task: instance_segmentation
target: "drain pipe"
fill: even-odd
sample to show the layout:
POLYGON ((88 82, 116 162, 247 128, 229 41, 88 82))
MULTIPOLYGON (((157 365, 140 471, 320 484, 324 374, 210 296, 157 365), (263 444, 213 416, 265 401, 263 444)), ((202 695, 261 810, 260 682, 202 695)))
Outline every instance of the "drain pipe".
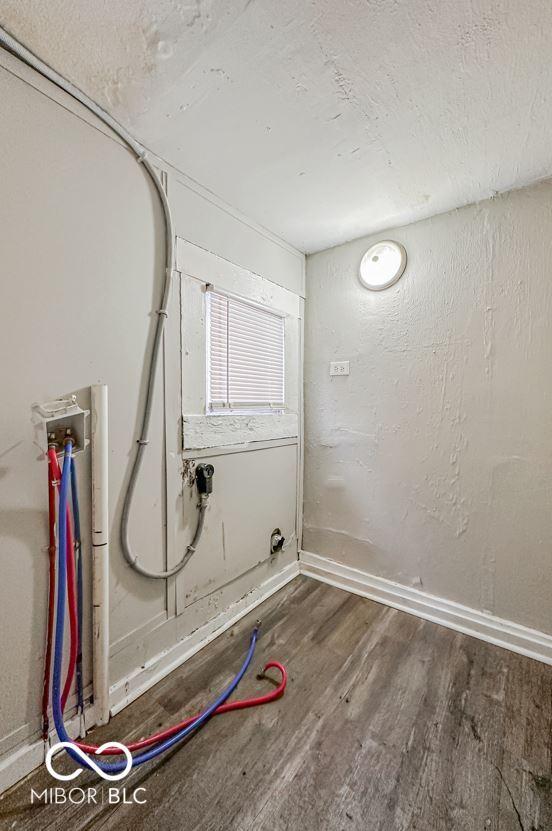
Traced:
POLYGON ((92 479, 92 531, 93 577, 92 595, 93 607, 93 681, 94 707, 96 724, 101 725, 108 723, 110 711, 109 704, 109 521, 108 498, 108 390, 107 385, 92 385, 91 390, 91 457, 92 479))

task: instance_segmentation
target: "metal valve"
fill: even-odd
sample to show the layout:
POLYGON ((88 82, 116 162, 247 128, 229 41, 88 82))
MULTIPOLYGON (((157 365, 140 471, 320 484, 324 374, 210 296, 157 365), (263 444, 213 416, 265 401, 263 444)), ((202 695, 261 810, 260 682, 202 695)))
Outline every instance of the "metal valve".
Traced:
POLYGON ((279 528, 275 528, 271 535, 270 544, 270 548, 271 554, 275 554, 282 550, 283 546, 285 542, 285 538, 281 532, 279 528))
POLYGON ((204 494, 208 495, 212 493, 213 487, 214 466, 211 464, 203 464, 203 463, 196 466, 195 473, 196 484, 199 494, 204 494))

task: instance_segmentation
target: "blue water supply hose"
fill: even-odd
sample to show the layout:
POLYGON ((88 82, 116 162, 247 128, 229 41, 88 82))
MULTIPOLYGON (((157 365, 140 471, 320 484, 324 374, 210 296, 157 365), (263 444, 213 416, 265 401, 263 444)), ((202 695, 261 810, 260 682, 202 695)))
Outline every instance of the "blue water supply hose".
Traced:
POLYGON ((81 546, 81 538, 80 517, 75 459, 72 454, 70 472, 73 518, 77 584, 77 621, 78 641, 76 665, 77 707, 82 717, 84 711, 83 679, 82 664, 83 622, 83 570, 81 546))
MULTIPOLYGON (((54 656, 52 695, 52 705, 54 721, 60 741, 72 743, 65 726, 61 704, 63 649, 65 617, 66 582, 66 552, 67 544, 66 523, 59 522, 58 570, 54 656)), ((253 657, 258 634, 257 626, 252 633, 247 654, 239 672, 213 703, 206 708, 193 722, 174 735, 143 753, 133 757, 132 767, 140 765, 153 759, 176 745, 207 721, 219 706, 227 700, 238 686, 249 666, 253 657)), ((72 443, 69 439, 65 446, 59 501, 59 512, 62 517, 66 509, 72 465, 72 443)), ((105 763, 96 759, 93 765, 108 774, 116 774, 126 770, 127 761, 105 763)), ((81 751, 78 752, 70 746, 65 746, 68 753, 77 763, 86 765, 81 751)))

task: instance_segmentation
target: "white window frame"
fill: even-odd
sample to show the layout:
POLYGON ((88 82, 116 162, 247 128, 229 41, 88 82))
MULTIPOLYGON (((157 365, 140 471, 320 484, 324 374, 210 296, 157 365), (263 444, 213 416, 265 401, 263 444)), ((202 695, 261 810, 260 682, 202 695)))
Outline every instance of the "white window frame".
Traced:
POLYGON ((206 415, 212 415, 239 414, 243 415, 254 414, 283 414, 286 409, 285 401, 286 387, 286 337, 285 314, 267 306, 236 294, 219 289, 211 284, 207 284, 205 293, 206 347, 205 353, 206 365, 206 415), (215 403, 211 402, 210 363, 211 335, 210 306, 209 296, 213 294, 254 309, 258 309, 265 313, 281 321, 282 329, 282 401, 277 403, 263 402, 248 402, 244 403, 236 402, 215 403))

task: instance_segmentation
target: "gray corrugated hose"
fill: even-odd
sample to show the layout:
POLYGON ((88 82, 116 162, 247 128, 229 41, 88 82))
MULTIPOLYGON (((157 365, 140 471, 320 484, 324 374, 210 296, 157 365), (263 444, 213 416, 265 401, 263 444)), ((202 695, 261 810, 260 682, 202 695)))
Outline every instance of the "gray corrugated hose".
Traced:
POLYGON ((148 159, 145 148, 138 142, 110 115, 84 93, 46 64, 0 27, 0 45, 82 104, 121 138, 134 154, 152 180, 162 206, 165 225, 165 275, 160 307, 157 311, 157 318, 147 377, 146 393, 140 433, 125 492, 120 527, 120 541, 125 559, 133 569, 144 576, 157 579, 165 579, 173 576, 182 570, 195 550, 202 532, 207 499, 200 498, 198 521, 194 537, 179 563, 167 571, 153 572, 140 565, 136 556, 131 551, 128 536, 129 516, 134 492, 148 438, 159 353, 166 316, 174 265, 174 231, 170 208, 162 183, 148 159))

